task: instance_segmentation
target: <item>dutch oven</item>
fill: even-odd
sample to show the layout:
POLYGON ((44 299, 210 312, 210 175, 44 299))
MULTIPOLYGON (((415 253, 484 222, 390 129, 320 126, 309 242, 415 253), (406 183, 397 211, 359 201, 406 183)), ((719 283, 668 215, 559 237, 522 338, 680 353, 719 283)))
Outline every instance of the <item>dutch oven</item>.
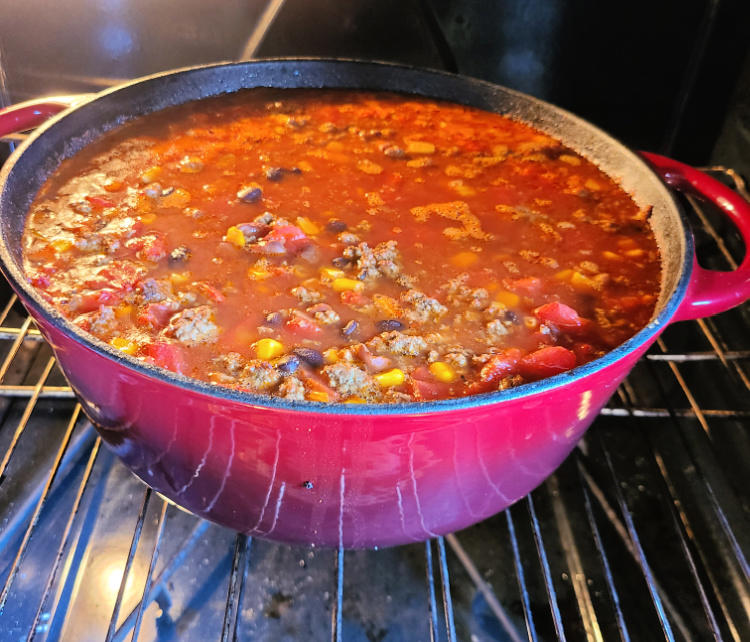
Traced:
POLYGON ((635 153, 595 127, 565 111, 521 93, 471 78, 387 64, 330 60, 274 60, 198 67, 153 75, 81 99, 31 101, 0 112, 0 134, 33 127, 67 106, 35 131, 6 162, 0 174, 0 267, 51 346, 82 407, 106 442, 136 475, 163 495, 196 514, 247 534, 294 542, 361 547, 401 544, 460 529, 502 510, 535 488, 563 461, 634 364, 669 323, 713 314, 739 304, 750 296, 750 258, 734 272, 709 271, 697 266, 692 236, 669 186, 710 199, 732 219, 747 242, 750 237, 750 206, 728 188, 692 168, 660 156, 635 153), (554 377, 512 389, 463 398, 394 405, 334 405, 289 401, 212 386, 141 362, 83 332, 60 315, 28 284, 22 269, 21 238, 29 205, 46 178, 61 162, 124 121, 177 104, 251 87, 381 89, 449 100, 515 117, 557 138, 618 181, 640 207, 653 206, 651 222, 662 256, 662 291, 653 318, 639 333, 601 358, 554 377))

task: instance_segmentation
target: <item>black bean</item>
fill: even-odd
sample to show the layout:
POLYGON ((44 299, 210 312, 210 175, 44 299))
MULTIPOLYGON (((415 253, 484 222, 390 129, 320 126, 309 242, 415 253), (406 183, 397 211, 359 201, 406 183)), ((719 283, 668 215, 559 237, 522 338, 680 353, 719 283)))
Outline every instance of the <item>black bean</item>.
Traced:
POLYGON ((504 320, 508 321, 516 325, 520 324, 520 320, 519 316, 515 311, 511 310, 506 310, 504 314, 504 320))
POLYGON ((341 334, 345 337, 351 336, 357 329, 359 325, 357 321, 351 320, 345 324, 341 330, 341 334))
POLYGON ((164 197, 168 196, 174 192, 175 190, 176 189, 172 186, 166 188, 161 191, 161 196, 164 197))
POLYGON ((331 262, 335 267, 340 268, 344 268, 348 267, 351 263, 350 259, 343 257, 334 257, 331 262))
POLYGON ((287 172, 294 174, 298 174, 297 175, 302 173, 302 169, 298 167, 295 166, 288 170, 285 171, 289 171, 287 172))
POLYGON ((264 325, 274 327, 281 325, 283 321, 283 316, 281 312, 273 312, 268 314, 267 314, 264 321, 264 325))
POLYGON ((314 488, 314 485, 312 481, 307 480, 302 482, 302 487, 309 490, 314 488))
POLYGON ((275 181, 273 182, 280 181, 283 177, 284 169, 279 167, 273 167, 266 170, 266 178, 270 181, 275 181))
POLYGON ((296 347, 292 352, 303 361, 314 368, 320 368, 324 363, 324 358, 321 352, 312 348, 296 347))
POLYGON ((276 367, 282 374, 286 375, 290 375, 297 371, 300 365, 300 361, 298 357, 293 355, 287 355, 276 362, 276 367))
POLYGON ((237 198, 244 203, 253 203, 259 201, 262 197, 262 189, 257 185, 251 185, 243 186, 237 193, 237 198))
POLYGON ((384 320, 380 320, 375 323, 375 326, 378 332, 387 332, 391 331, 400 330, 404 328, 404 324, 400 321, 396 319, 388 319, 384 320))
POLYGON ((348 226, 345 222, 338 219, 330 219, 326 225, 326 230, 334 233, 338 233, 342 232, 346 230, 348 226))
POLYGON ((185 246, 178 246, 169 254, 168 261, 170 264, 183 263, 190 259, 191 251, 185 246))

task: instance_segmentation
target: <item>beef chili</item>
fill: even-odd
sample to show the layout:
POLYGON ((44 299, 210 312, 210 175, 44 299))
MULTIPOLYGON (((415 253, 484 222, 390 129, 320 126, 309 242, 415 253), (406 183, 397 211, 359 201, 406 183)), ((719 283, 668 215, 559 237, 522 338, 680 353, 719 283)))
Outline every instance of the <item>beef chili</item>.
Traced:
POLYGON ((295 400, 353 403, 432 400, 506 389, 557 374, 603 355, 649 323, 660 287, 660 259, 648 217, 616 183, 588 161, 548 135, 510 118, 457 104, 385 93, 254 89, 171 108, 124 124, 60 165, 35 198, 24 234, 24 265, 29 281, 66 317, 82 329, 139 360, 218 385, 295 400))

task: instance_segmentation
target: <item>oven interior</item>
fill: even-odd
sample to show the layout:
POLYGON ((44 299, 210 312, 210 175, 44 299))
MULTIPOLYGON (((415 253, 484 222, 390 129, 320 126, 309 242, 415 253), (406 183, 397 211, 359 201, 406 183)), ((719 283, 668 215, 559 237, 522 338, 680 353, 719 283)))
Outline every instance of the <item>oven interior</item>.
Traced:
MULTIPOLYGON (((383 640, 740 640, 750 638, 749 499, 750 461, 750 308, 747 304, 715 318, 672 325, 628 377, 574 453, 540 488, 505 512, 467 530, 424 543, 383 550, 348 551, 286 546, 239 535, 183 512, 137 481, 102 444, 76 403, 49 350, 5 282, 0 291, 0 640, 383 640)), ((40 0, 13 9, 0 8, 0 76, 5 100, 101 88, 127 77, 216 59, 301 54, 388 59, 485 77, 553 101, 603 126, 630 145, 668 153, 695 164, 713 164, 710 172, 750 199, 741 175, 748 173, 746 36, 735 32, 748 11, 742 2, 679 3, 680 28, 673 13, 638 2, 622 11, 542 1, 488 4, 442 0, 343 4, 330 1, 226 2, 221 10, 190 0, 178 12, 145 0, 102 4, 80 1, 76 19, 50 37, 61 16, 40 0), (40 35, 38 51, 21 35, 33 29, 40 35)), ((736 230, 707 203, 682 199, 694 229, 701 264, 720 270, 735 267, 745 250, 736 230)))

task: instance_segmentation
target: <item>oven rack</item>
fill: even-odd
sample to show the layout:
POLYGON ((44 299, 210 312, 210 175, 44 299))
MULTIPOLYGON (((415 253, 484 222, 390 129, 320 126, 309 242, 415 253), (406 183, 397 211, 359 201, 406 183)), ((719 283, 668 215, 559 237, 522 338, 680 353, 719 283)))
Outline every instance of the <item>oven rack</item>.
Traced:
MULTIPOLYGON (((271 543, 236 534, 181 511, 138 481, 108 451, 81 412, 48 347, 5 283, 6 303, 0 315, 0 640, 285 640, 289 639, 374 640, 735 640, 750 639, 749 501, 750 403, 748 304, 714 318, 671 326, 636 367, 568 460, 539 488, 510 509, 470 529, 420 544, 375 551, 322 550, 271 543)), ((744 250, 736 234, 704 204, 690 199, 686 208, 695 225, 700 257, 713 268, 733 268, 744 250)), ((729 169, 708 168, 748 198, 742 178, 729 169)))

